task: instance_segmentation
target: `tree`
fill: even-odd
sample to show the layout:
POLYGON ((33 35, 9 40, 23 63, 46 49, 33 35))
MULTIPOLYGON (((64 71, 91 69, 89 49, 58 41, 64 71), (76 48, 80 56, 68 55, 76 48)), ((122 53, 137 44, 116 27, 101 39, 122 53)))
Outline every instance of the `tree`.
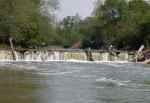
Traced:
POLYGON ((118 49, 135 49, 139 48, 139 46, 143 44, 148 45, 147 38, 149 38, 148 33, 145 33, 144 32, 146 28, 150 27, 148 26, 149 27, 142 26, 149 23, 150 17, 150 13, 149 8, 150 10, 150 4, 147 2, 143 0, 132 0, 128 2, 125 0, 105 0, 104 4, 97 4, 96 10, 95 11, 95 15, 100 24, 102 28, 102 33, 106 42, 107 45, 111 45, 111 44, 115 45, 118 49), (146 35, 143 37, 139 35, 143 35, 143 33, 146 35), (141 28, 144 27, 143 29, 141 28))
POLYGON ((74 16, 68 16, 63 19, 60 23, 59 30, 59 35, 62 39, 61 40, 62 42, 60 43, 64 45, 63 46, 67 48, 72 47, 72 45, 73 45, 78 42, 80 42, 82 38, 82 34, 79 32, 81 20, 78 14, 74 16))
MULTIPOLYGON (((46 3, 42 0, 0 0, 0 30, 1 34, 5 34, 5 36, 14 38, 16 44, 20 45, 24 47, 38 46, 47 45, 49 44, 51 35, 53 35, 53 28, 51 22, 51 18, 49 18, 53 15, 46 15, 46 10, 44 10, 48 7, 44 5, 46 3)), ((54 8, 58 5, 56 4, 55 6, 53 0, 49 0, 49 5, 52 8, 54 8), (50 5, 52 2, 53 4, 53 5, 50 5)))
POLYGON ((102 30, 101 26, 97 21, 95 17, 90 17, 86 18, 83 22, 82 20, 82 23, 80 27, 80 31, 83 35, 82 42, 82 48, 87 48, 98 49, 100 48, 105 44, 102 32, 102 30))
POLYGON ((149 33, 150 33, 148 28, 150 27, 149 25, 150 17, 150 13, 149 8, 150 10, 150 5, 147 1, 139 0, 133 0, 129 2, 130 14, 132 18, 130 20, 131 23, 134 24, 135 28, 134 37, 131 38, 135 38, 135 40, 133 39, 130 41, 132 45, 132 46, 136 44, 137 44, 136 47, 137 45, 136 49, 137 48, 141 45, 143 44, 148 47, 149 46, 149 42, 147 41, 149 37, 148 38, 149 33))

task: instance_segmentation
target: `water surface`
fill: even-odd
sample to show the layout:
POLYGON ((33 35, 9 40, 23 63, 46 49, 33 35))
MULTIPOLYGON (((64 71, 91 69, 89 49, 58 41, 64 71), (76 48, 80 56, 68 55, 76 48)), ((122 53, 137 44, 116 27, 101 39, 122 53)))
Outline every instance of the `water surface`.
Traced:
POLYGON ((0 65, 0 103, 150 103, 150 67, 139 64, 127 63, 73 63, 57 62, 37 63, 25 62, 27 63, 19 62, 13 63, 1 62, 0 65))

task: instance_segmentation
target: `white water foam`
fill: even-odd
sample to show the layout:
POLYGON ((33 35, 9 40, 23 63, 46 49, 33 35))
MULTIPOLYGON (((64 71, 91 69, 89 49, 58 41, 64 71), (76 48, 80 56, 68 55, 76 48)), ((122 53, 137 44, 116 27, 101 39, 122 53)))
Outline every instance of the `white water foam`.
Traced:
POLYGON ((73 63, 90 63, 95 64, 93 63, 100 64, 102 63, 107 64, 116 64, 117 63, 122 64, 131 63, 133 62, 125 61, 91 61, 77 60, 49 60, 45 61, 39 60, 20 60, 16 61, 12 60, 0 60, 1 63, 8 62, 13 63, 18 62, 16 63, 21 62, 36 62, 34 63, 38 62, 36 63, 42 63, 55 62, 60 62, 73 63))
POLYGON ((80 70, 73 70, 71 71, 63 71, 65 72, 58 71, 53 73, 51 72, 41 72, 37 74, 44 75, 55 75, 53 76, 58 75, 63 75, 75 73, 80 72, 80 70))
POLYGON ((108 79, 104 77, 96 79, 96 82, 108 84, 111 84, 119 86, 123 86, 128 85, 127 83, 131 82, 129 81, 125 81, 115 80, 110 78, 108 79))

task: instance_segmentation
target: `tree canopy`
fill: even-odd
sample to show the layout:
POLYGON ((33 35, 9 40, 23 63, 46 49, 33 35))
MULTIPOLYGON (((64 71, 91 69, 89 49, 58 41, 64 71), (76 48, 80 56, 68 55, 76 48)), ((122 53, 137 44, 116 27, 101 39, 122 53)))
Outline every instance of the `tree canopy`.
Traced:
MULTIPOLYGON (((94 12, 95 14, 93 18, 96 22, 94 29, 100 30, 98 32, 96 31, 91 35, 96 35, 96 38, 98 39, 94 39, 95 43, 96 41, 103 42, 104 45, 102 46, 108 47, 106 46, 113 45, 117 47, 115 48, 122 49, 135 49, 139 48, 139 46, 143 44, 147 46, 145 47, 149 47, 150 41, 149 37, 150 33, 148 28, 150 28, 150 24, 149 26, 150 20, 150 13, 149 8, 150 10, 150 5, 147 1, 141 0, 129 0, 131 1, 123 0, 105 0, 104 4, 100 4, 102 3, 97 1, 95 9, 96 8, 94 12)), ((100 47, 100 43, 99 46, 95 46, 98 47, 100 47)), ((90 47, 94 47, 93 45, 90 47)))
POLYGON ((50 15, 51 12, 46 10, 48 8, 48 9, 53 9, 53 10, 57 7, 57 3, 56 0, 49 0, 49 2, 47 3, 44 3, 48 1, 40 0, 0 0, 0 35, 2 35, 4 37, 11 37, 15 40, 16 44, 26 47, 34 46, 35 45, 39 46, 43 45, 47 45, 50 41, 51 36, 55 34, 52 33, 54 32, 53 27, 51 23, 52 22, 51 19, 52 15, 50 15), (49 8, 46 6, 48 5, 49 7, 49 8))
POLYGON ((81 44, 77 47, 85 48, 100 49, 107 49, 110 45, 114 45, 118 49, 136 49, 140 47, 140 45, 144 45, 148 48, 150 48, 150 2, 143 0, 106 0, 102 4, 101 0, 97 0, 95 4, 95 8, 93 12, 93 15, 82 20, 79 15, 72 16, 68 16, 59 22, 54 22, 55 17, 54 12, 58 7, 59 1, 57 0, 0 0, 0 38, 1 38, 0 42, 8 44, 8 38, 12 38, 17 46, 28 47, 26 48, 32 47, 30 48, 41 46, 45 46, 56 45, 61 46, 67 48, 71 48, 75 44, 81 44))

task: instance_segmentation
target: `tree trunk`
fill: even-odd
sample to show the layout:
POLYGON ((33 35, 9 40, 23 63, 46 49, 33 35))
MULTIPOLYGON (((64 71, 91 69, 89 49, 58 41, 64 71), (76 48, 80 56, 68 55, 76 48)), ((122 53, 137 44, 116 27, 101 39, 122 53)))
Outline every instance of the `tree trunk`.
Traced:
POLYGON ((13 41, 12 40, 14 39, 10 38, 9 37, 10 47, 11 45, 11 50, 13 58, 13 60, 16 60, 15 52, 13 44, 13 41))
POLYGON ((88 61, 94 61, 92 54, 90 47, 87 51, 86 49, 85 51, 87 58, 88 61))

